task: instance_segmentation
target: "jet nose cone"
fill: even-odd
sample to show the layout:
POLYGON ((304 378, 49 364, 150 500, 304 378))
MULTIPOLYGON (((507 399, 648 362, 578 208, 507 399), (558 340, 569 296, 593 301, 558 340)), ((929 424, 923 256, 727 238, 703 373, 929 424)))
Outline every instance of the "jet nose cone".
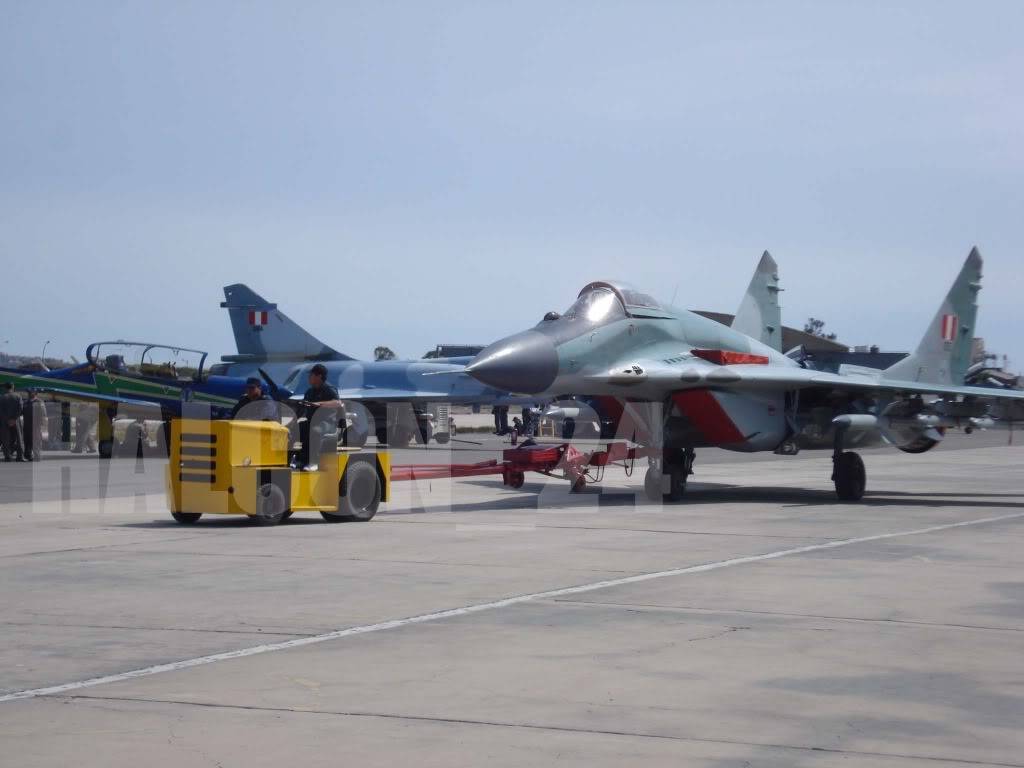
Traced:
POLYGON ((544 334, 534 331, 527 331, 501 340, 486 347, 467 365, 466 372, 483 383, 503 391, 530 394, 544 392, 554 381, 558 372, 558 357, 554 343, 544 334))

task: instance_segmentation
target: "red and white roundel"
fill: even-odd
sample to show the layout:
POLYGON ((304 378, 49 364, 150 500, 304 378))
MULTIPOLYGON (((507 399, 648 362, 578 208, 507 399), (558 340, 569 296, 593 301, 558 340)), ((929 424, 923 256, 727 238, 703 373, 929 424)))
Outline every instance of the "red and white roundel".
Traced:
POLYGON ((249 325, 256 327, 261 327, 266 325, 268 321, 268 315, 267 311, 249 311, 248 315, 249 325))
POLYGON ((951 314, 943 314, 941 322, 941 335, 944 342, 952 342, 956 340, 959 324, 957 315, 951 314))

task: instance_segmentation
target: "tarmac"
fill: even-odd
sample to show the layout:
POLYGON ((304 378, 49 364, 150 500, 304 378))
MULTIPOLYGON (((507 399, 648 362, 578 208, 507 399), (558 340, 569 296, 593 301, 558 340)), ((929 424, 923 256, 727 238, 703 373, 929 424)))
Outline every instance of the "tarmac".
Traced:
MULTIPOLYGON (((601 483, 571 495, 566 482, 532 475, 521 490, 504 489, 496 477, 394 484, 394 497, 369 524, 332 525, 298 515, 277 528, 257 528, 238 518, 204 519, 192 528, 173 523, 164 508, 161 459, 101 461, 53 453, 37 465, 0 464, 0 741, 4 764, 102 766, 537 766, 1024 766, 1024 450, 999 433, 956 438, 924 456, 866 450, 869 493, 860 504, 839 503, 833 495, 828 452, 756 457, 701 450, 685 503, 668 507, 643 500, 641 470, 609 469, 601 483)), ((502 447, 495 438, 472 435, 451 454, 453 461, 475 460, 502 447)), ((444 461, 448 451, 401 451, 395 462, 444 461)))

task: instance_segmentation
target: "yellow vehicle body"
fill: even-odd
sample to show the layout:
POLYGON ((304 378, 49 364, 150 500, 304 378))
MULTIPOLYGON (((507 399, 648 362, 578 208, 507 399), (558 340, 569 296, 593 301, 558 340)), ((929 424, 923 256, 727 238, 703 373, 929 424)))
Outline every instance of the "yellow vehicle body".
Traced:
POLYGON ((296 512, 319 512, 328 520, 368 520, 376 511, 376 504, 390 498, 390 458, 387 451, 348 449, 322 452, 317 471, 297 470, 289 466, 289 431, 283 425, 267 421, 177 419, 172 422, 170 456, 166 476, 166 492, 169 511, 180 522, 194 522, 202 515, 248 515, 263 523, 274 524, 296 512), (351 496, 360 496, 359 509, 354 509, 351 496), (373 476, 376 480, 376 498, 372 498, 373 476))

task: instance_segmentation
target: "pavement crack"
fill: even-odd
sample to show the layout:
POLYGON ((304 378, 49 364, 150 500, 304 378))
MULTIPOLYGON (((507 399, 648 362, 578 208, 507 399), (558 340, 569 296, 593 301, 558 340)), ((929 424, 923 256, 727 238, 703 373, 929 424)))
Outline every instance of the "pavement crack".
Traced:
POLYGON ((23 627, 54 627, 62 629, 87 629, 168 632, 209 633, 215 634, 248 635, 293 637, 308 637, 317 634, 312 632, 299 632, 267 631, 257 628, 233 629, 211 629, 192 627, 156 626, 158 627, 109 624, 92 624, 37 622, 1 621, 0 626, 23 627))
POLYGON ((728 614, 806 619, 870 624, 874 623, 898 626, 1002 632, 1024 632, 1024 627, 1017 627, 922 621, 899 619, 775 611, 732 608, 710 608, 695 606, 637 603, 625 603, 610 601, 567 599, 554 598, 543 602, 568 606, 618 608, 632 611, 641 610, 650 610, 671 611, 712 615, 717 614, 728 614))
POLYGON ((717 632, 707 635, 690 638, 688 638, 687 642, 695 642, 718 638, 731 633, 739 631, 749 630, 751 628, 747 626, 731 626, 717 632))
MULTIPOLYGON (((120 547, 126 547, 142 545, 149 543, 148 539, 128 542, 116 542, 107 544, 35 551, 15 553, 0 555, 0 559, 7 559, 23 557, 31 557, 47 555, 95 551, 115 548, 120 547)), ((170 539, 164 539, 161 543, 169 541, 183 541, 195 539, 197 535, 183 536, 170 539)))
POLYGON ((45 698, 87 702, 107 702, 116 701, 128 703, 157 704, 202 708, 259 712, 375 719, 498 728, 506 728, 550 732, 660 740, 687 743, 699 743, 761 748, 774 750, 831 754, 846 757, 864 757, 931 762, 936 764, 955 765, 991 766, 997 768, 1024 768, 1024 763, 993 762, 966 758, 948 758, 934 755, 849 749, 806 745, 707 737, 651 732, 588 728, 568 725, 546 724, 517 721, 507 721, 353 710, 339 710, 233 704, 225 703, 189 701, 163 698, 76 695, 45 696, 45 698))

